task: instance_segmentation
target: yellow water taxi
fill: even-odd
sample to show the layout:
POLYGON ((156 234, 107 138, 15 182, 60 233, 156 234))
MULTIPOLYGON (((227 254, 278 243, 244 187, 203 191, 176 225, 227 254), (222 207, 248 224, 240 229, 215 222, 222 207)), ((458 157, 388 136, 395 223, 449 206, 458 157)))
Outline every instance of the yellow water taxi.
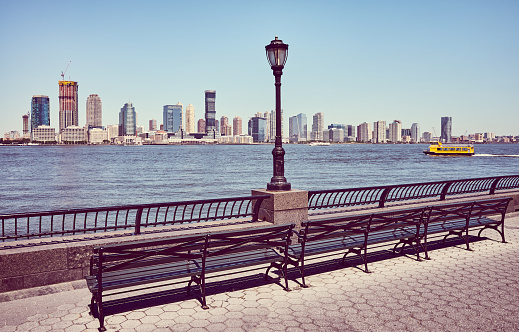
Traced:
POLYGON ((429 146, 428 150, 422 151, 426 154, 431 155, 448 155, 446 156, 454 155, 458 156, 461 155, 466 156, 470 156, 474 155, 474 146, 469 144, 443 144, 440 142, 434 142, 429 146))

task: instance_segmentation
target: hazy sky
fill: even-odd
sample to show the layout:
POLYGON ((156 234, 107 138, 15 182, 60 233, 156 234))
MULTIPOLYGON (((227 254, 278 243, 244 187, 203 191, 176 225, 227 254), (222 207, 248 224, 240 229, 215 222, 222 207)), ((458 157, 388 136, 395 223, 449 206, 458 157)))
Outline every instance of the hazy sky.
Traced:
POLYGON ((365 122, 402 120, 403 128, 410 128, 413 122, 419 122, 422 131, 440 131, 440 116, 453 117, 453 135, 478 132, 494 132, 498 135, 519 135, 519 4, 518 0, 353 1, 46 1, 0 0, 0 135, 9 130, 22 131, 22 115, 29 112, 32 95, 49 95, 51 106, 51 126, 58 128, 58 83, 61 73, 72 60, 65 77, 79 83, 79 126, 86 123, 86 99, 91 94, 99 94, 103 104, 103 125, 116 124, 121 107, 131 99, 138 113, 138 124, 147 126, 149 118, 162 123, 162 105, 179 103, 195 105, 195 119, 204 117, 204 89, 217 90, 216 106, 217 118, 240 116, 246 121, 257 112, 263 112, 275 108, 274 78, 265 56, 265 47, 276 35, 289 45, 289 54, 282 79, 282 103, 286 124, 289 116, 305 112, 310 126, 313 113, 323 112, 326 125, 333 123, 358 124, 365 122))

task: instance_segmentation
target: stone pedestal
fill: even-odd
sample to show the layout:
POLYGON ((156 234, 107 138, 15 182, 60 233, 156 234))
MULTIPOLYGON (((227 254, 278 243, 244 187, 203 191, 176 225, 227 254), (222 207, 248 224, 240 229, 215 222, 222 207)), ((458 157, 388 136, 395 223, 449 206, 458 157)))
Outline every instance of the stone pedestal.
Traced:
POLYGON ((252 195, 270 195, 269 199, 263 201, 259 213, 259 219, 267 221, 276 225, 280 224, 295 223, 297 231, 299 228, 300 230, 301 222, 308 220, 308 191, 292 189, 288 191, 271 191, 264 189, 259 189, 255 190, 252 190, 252 195))

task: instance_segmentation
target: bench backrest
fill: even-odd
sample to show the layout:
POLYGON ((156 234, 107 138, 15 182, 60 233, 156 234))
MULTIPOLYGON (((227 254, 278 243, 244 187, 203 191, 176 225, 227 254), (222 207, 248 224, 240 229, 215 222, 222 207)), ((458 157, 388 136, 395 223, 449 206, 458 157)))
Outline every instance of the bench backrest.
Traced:
POLYGON ((456 203, 431 206, 429 208, 428 224, 457 220, 463 220, 467 221, 471 218, 476 218, 484 216, 497 215, 501 215, 504 219, 508 204, 511 199, 510 197, 506 197, 502 198, 499 198, 456 203))
POLYGON ((280 248, 287 249, 289 244, 294 224, 283 224, 242 230, 218 232, 208 234, 207 253, 207 257, 211 257, 249 251, 258 250, 266 248, 280 248))
POLYGON ((207 242, 207 234, 199 234, 185 236, 165 238, 124 243, 95 247, 93 259, 91 266, 93 270, 90 272, 96 274, 99 269, 105 272, 163 264, 179 261, 200 259, 203 255, 203 251, 207 242))
POLYGON ((304 221, 302 224, 302 234, 304 243, 309 242, 341 237, 352 236, 366 235, 369 228, 369 223, 373 214, 365 214, 361 215, 347 216, 341 217, 304 221))
POLYGON ((373 214, 370 222, 368 235, 377 232, 388 232, 401 230, 402 228, 411 229, 416 229, 416 234, 418 234, 421 226, 425 221, 427 211, 427 207, 419 207, 421 208, 416 208, 401 210, 377 213, 373 214))

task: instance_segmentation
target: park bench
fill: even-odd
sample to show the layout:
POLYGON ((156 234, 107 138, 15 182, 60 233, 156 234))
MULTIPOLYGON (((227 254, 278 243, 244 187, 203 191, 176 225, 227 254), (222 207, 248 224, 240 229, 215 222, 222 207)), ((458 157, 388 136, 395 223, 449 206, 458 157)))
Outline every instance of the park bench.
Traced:
POLYGON ((424 229, 424 240, 425 258, 429 259, 427 248, 427 239, 429 235, 447 233, 443 238, 442 243, 446 240, 449 235, 454 235, 462 238, 465 242, 467 250, 470 250, 469 241, 469 230, 475 229, 479 231, 477 235, 479 238, 483 230, 488 229, 493 229, 500 234, 502 242, 505 243, 504 226, 504 220, 508 205, 512 198, 508 197, 491 199, 438 205, 429 207, 428 215, 424 229))
POLYGON ((411 245, 415 250, 418 260, 420 260, 419 249, 421 237, 420 230, 423 224, 426 210, 422 208, 418 208, 386 212, 356 215, 307 221, 303 222, 301 231, 299 235, 300 243, 293 245, 289 247, 289 264, 298 268, 302 278, 302 286, 306 287, 304 276, 304 266, 306 257, 340 251, 344 253, 342 260, 343 265, 347 255, 353 253, 359 256, 364 264, 364 271, 368 273, 367 256, 367 250, 369 245, 392 241, 398 241, 394 247, 393 252, 397 250, 398 245, 411 245))
POLYGON ((285 281, 285 289, 289 291, 287 276, 287 250, 294 225, 290 224, 218 232, 140 241, 95 247, 94 254, 91 258, 90 275, 86 277, 88 287, 92 294, 90 309, 91 314, 98 317, 101 331, 105 329, 104 324, 103 297, 114 295, 111 291, 123 292, 139 291, 154 288, 157 282, 162 282, 180 278, 188 278, 187 293, 189 294, 192 284, 196 283, 200 287, 202 308, 207 309, 205 280, 207 274, 263 264, 270 264, 265 274, 265 279, 272 267, 277 268, 285 281))

